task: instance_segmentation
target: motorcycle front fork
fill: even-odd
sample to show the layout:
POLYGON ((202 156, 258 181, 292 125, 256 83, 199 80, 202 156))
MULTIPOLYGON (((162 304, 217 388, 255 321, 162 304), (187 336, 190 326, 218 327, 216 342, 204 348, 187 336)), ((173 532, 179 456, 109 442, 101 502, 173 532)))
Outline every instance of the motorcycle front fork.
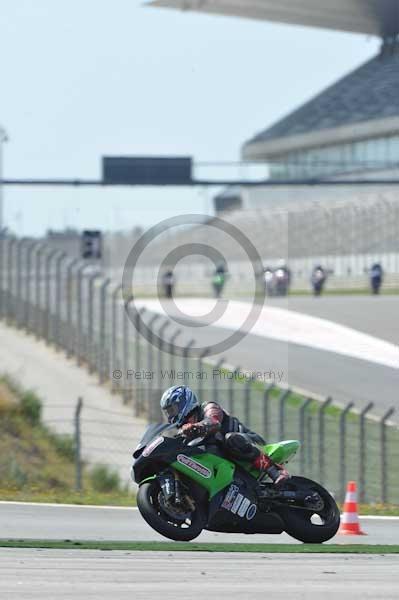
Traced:
POLYGON ((178 473, 172 470, 168 470, 160 474, 158 478, 160 482, 160 486, 166 502, 178 506, 182 505, 184 501, 190 505, 190 508, 194 509, 195 507, 191 506, 192 502, 190 497, 184 494, 183 486, 178 473))

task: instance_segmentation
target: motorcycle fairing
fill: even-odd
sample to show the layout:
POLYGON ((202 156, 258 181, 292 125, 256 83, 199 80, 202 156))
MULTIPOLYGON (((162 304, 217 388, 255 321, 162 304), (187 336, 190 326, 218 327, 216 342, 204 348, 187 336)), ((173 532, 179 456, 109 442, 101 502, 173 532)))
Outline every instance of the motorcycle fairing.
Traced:
POLYGON ((204 452, 198 453, 198 448, 188 448, 183 450, 179 455, 190 457, 194 463, 191 467, 187 464, 181 461, 177 460, 170 465, 176 470, 180 472, 198 483, 208 491, 211 498, 231 483, 234 477, 235 467, 234 463, 220 456, 203 451, 204 452), (201 474, 201 469, 195 470, 195 463, 200 465, 210 473, 210 476, 205 476, 205 470, 201 474), (193 450, 192 454, 189 450, 193 450))
POLYGON ((148 426, 144 433, 142 438, 133 453, 133 458, 137 459, 148 444, 157 437, 161 435, 164 430, 169 429, 170 425, 166 423, 162 423, 160 424, 152 424, 148 426))
POLYGON ((280 517, 276 513, 270 512, 271 513, 260 512, 258 505, 258 499, 256 495, 254 486, 255 482, 249 473, 239 468, 236 471, 233 481, 226 488, 215 495, 211 500, 209 506, 208 521, 206 529, 212 531, 235 532, 249 534, 260 533, 279 534, 283 532, 284 525, 280 517))
POLYGON ((296 440, 286 440, 274 444, 270 444, 266 445, 262 448, 265 453, 275 462, 279 464, 284 464, 289 462, 296 454, 300 446, 300 442, 296 440))
MULTIPOLYGON (((198 484, 207 491, 211 499, 232 483, 235 476, 236 467, 240 465, 243 471, 248 473, 252 480, 259 476, 259 471, 253 469, 249 463, 244 461, 238 461, 237 465, 223 456, 209 452, 205 447, 183 445, 180 439, 164 437, 161 444, 155 446, 150 455, 152 461, 148 461, 143 450, 166 430, 171 427, 167 424, 150 426, 145 433, 142 440, 134 453, 135 460, 132 473, 136 482, 141 483, 166 466, 171 466, 176 470, 198 484)), ((276 463, 286 463, 294 456, 300 445, 296 440, 289 440, 278 443, 266 445, 263 449, 276 463)))
MULTIPOLYGON (((183 464, 179 461, 173 462, 172 467, 181 472, 207 489, 211 498, 221 490, 231 483, 234 476, 235 464, 225 458, 206 452, 196 455, 190 455, 195 462, 202 466, 213 474, 213 476, 207 476, 199 471, 194 470, 188 466, 183 464)), ((266 445, 262 448, 272 459, 275 462, 280 464, 288 462, 296 453, 300 445, 298 441, 292 440, 288 440, 279 443, 266 445)), ((238 463, 256 479, 259 475, 259 471, 253 469, 248 462, 240 461, 238 463)))

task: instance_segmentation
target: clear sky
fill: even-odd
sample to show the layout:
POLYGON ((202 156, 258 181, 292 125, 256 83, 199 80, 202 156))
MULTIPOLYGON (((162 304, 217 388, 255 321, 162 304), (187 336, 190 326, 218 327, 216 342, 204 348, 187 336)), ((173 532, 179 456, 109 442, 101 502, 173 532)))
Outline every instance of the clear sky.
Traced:
MULTIPOLYGON (((0 121, 11 138, 5 147, 5 177, 100 177, 100 156, 109 154, 177 154, 191 155, 198 161, 237 160, 243 142, 373 55, 378 47, 378 40, 363 36, 224 17, 210 16, 150 8, 134 0, 2 0, 0 16, 1 89, 0 98, 0 121)), ((39 234, 50 228, 62 228, 67 225, 90 228, 117 229, 150 225, 175 214, 210 211, 213 190, 183 189, 87 189, 6 188, 5 193, 5 223, 20 235, 39 234)))

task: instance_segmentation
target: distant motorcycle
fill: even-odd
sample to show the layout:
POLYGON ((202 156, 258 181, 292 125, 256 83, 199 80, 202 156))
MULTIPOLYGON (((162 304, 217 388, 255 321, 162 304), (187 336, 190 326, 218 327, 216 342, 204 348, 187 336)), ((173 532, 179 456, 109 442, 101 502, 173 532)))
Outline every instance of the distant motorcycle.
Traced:
POLYGON ((225 284, 226 277, 225 273, 220 272, 216 272, 213 277, 212 282, 214 293, 215 298, 220 298, 222 294, 225 284))
POLYGON ((267 296, 273 296, 275 292, 274 285, 274 283, 275 279, 273 270, 267 267, 264 271, 264 280, 265 292, 267 296))
POLYGON ((174 276, 172 271, 167 271, 163 276, 162 280, 162 284, 164 289, 164 293, 166 298, 172 298, 173 296, 174 284, 174 276))
POLYGON ((274 275, 274 288, 276 296, 285 296, 288 294, 289 288, 290 279, 288 270, 284 267, 280 267, 275 270, 274 275))
POLYGON ((322 294, 327 277, 326 273, 322 267, 316 267, 313 272, 311 280, 313 288, 314 295, 319 296, 322 294))
POLYGON ((377 296, 380 292, 380 290, 383 280, 383 271, 382 267, 379 263, 375 263, 372 267, 370 271, 370 281, 372 293, 377 296))

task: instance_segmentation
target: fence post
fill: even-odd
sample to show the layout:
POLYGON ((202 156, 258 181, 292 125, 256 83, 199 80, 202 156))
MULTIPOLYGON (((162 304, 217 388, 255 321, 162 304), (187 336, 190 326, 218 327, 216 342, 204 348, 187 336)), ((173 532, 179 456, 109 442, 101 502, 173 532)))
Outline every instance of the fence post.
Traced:
POLYGON ((23 237, 17 241, 16 271, 16 286, 15 309, 15 323, 17 328, 20 328, 21 324, 21 317, 23 313, 22 308, 22 253, 25 241, 26 241, 23 237))
POLYGON ((54 329, 52 339, 57 350, 61 348, 60 332, 61 328, 61 297, 62 275, 62 263, 67 259, 67 255, 64 251, 56 258, 55 287, 55 308, 54 325, 54 329))
POLYGON ((70 261, 67 267, 67 278, 66 289, 67 293, 66 306, 66 342, 65 344, 67 352, 67 358, 71 357, 74 351, 74 334, 75 326, 72 320, 73 296, 72 292, 73 280, 73 268, 81 261, 77 258, 70 261))
POLYGON ((51 305, 51 264, 52 260, 55 256, 59 254, 59 250, 54 249, 49 252, 46 256, 45 267, 45 317, 43 333, 43 337, 48 344, 50 340, 50 327, 51 305))
POLYGON ((25 325, 26 303, 26 283, 29 279, 29 273, 27 265, 31 248, 35 243, 26 238, 21 238, 18 243, 17 254, 17 289, 16 312, 16 322, 17 328, 21 328, 25 325), (23 267, 24 249, 26 251, 25 270, 23 267), (25 286, 23 278, 24 270, 25 272, 25 286))
POLYGON ((212 386, 213 392, 212 396, 213 402, 218 403, 219 398, 218 391, 218 387, 217 378, 215 382, 215 380, 213 376, 215 371, 220 371, 221 368, 225 361, 225 359, 221 357, 212 370, 212 386))
MULTIPOLYGON (((25 312, 24 299, 24 291, 25 287, 23 284, 23 258, 25 246, 28 241, 26 238, 21 238, 18 243, 17 250, 17 289, 16 312, 16 324, 17 328, 22 328, 24 321, 25 312)), ((27 273, 26 264, 25 265, 25 275, 27 278, 27 273)))
POLYGON ((76 305, 77 313, 76 338, 76 349, 75 351, 77 363, 78 366, 81 366, 82 358, 82 350, 83 330, 83 313, 82 309, 83 303, 83 273, 85 269, 90 265, 86 263, 80 265, 77 271, 77 307, 76 305))
POLYGON ((165 344, 164 341, 164 337, 163 337, 165 332, 170 326, 171 325, 169 321, 165 321, 161 326, 158 331, 158 335, 160 342, 160 350, 158 358, 158 361, 159 375, 161 375, 161 370, 163 366, 163 358, 162 353, 164 352, 164 348, 165 344))
POLYGON ((7 279, 8 283, 7 285, 8 289, 7 300, 7 323, 10 324, 12 320, 13 312, 15 304, 13 300, 13 249, 16 242, 16 238, 12 238, 8 240, 7 249, 7 279))
POLYGON ((250 406, 252 382, 252 377, 245 382, 244 386, 244 421, 246 425, 246 426, 250 427, 250 406))
POLYGON ((209 352, 209 348, 205 348, 198 358, 197 366, 199 375, 198 384, 197 383, 198 394, 200 398, 202 398, 203 388, 203 383, 202 376, 204 372, 203 369, 203 359, 207 356, 209 352))
POLYGON ((312 403, 313 402, 312 398, 307 398, 300 407, 299 412, 299 439, 301 444, 300 449, 300 463, 301 475, 305 474, 306 468, 306 445, 307 439, 305 442, 305 418, 307 410, 312 403))
MULTIPOLYGON (((112 301, 111 324, 111 355, 113 363, 112 370, 119 369, 119 365, 118 340, 118 307, 121 307, 118 303, 118 297, 122 289, 122 284, 120 284, 112 291, 112 301)), ((112 392, 115 392, 117 388, 116 381, 113 377, 112 379, 112 392)))
POLYGON ((74 418, 75 432, 75 489, 78 493, 82 491, 82 468, 81 445, 81 414, 83 403, 82 397, 79 397, 75 410, 74 418))
POLYGON ((179 329, 175 331, 175 333, 170 337, 169 341, 170 363, 170 368, 173 379, 173 374, 175 366, 175 355, 174 346, 176 339, 180 336, 182 332, 181 329, 179 329))
MULTIPOLYGON (((111 282, 111 278, 106 278, 100 287, 100 302, 99 325, 99 349, 98 353, 99 361, 98 367, 99 375, 99 383, 101 384, 106 381, 106 373, 110 370, 106 366, 106 348, 107 344, 106 335, 106 312, 107 290, 111 282)), ((131 298, 127 300, 126 307, 126 311, 128 311, 128 305, 131 300, 131 298)))
MULTIPOLYGON (((99 272, 89 275, 88 280, 88 318, 87 341, 87 361, 90 374, 94 372, 96 360, 93 345, 93 333, 94 311, 94 286, 95 280, 101 276, 99 272)), ((97 350, 98 352, 98 345, 97 350)))
POLYGON ((315 473, 314 464, 315 453, 315 448, 313 447, 314 437, 314 431, 312 415, 311 413, 307 413, 306 422, 306 436, 307 442, 306 453, 307 469, 307 473, 309 477, 315 473))
POLYGON ((386 428, 388 419, 392 416, 396 409, 390 408, 382 417, 380 423, 380 432, 381 454, 381 503, 386 504, 388 500, 388 496, 387 459, 386 428))
MULTIPOLYGON (((133 300, 133 296, 124 298, 123 307, 123 314, 122 325, 123 329, 122 333, 123 355, 122 367, 123 375, 122 377, 123 387, 122 393, 123 397, 123 403, 127 404, 132 396, 131 384, 129 379, 130 365, 130 353, 131 345, 130 347, 129 324, 130 323, 129 310, 130 304, 133 300)), ((100 374, 101 370, 99 370, 100 374)))
POLYGON ((339 498, 341 502, 345 499, 346 485, 346 422, 348 414, 355 404, 351 401, 344 409, 341 413, 339 421, 340 450, 340 461, 339 465, 340 470, 340 474, 339 478, 340 486, 339 498))
POLYGON ((153 406, 153 398, 152 375, 154 370, 153 353, 153 347, 152 343, 153 337, 153 328, 155 323, 161 316, 156 314, 151 317, 151 318, 148 324, 149 337, 148 344, 148 350, 147 354, 148 358, 148 370, 151 375, 148 381, 147 392, 147 409, 148 413, 149 423, 151 423, 154 415, 153 406))
POLYGON ((269 407, 270 399, 270 395, 276 384, 272 383, 265 388, 263 396, 262 413, 262 434, 267 443, 269 437, 270 431, 269 425, 270 413, 269 407))
POLYGON ((239 366, 234 368, 232 373, 232 377, 229 381, 228 407, 228 411, 231 415, 234 411, 234 395, 236 384, 235 386, 236 380, 236 374, 240 373, 241 369, 241 367, 239 366))
POLYGON ((285 405, 288 398, 291 393, 291 389, 289 389, 282 392, 278 400, 279 406, 279 439, 280 441, 284 440, 285 434, 285 405))
POLYGON ((6 286, 5 281, 5 275, 6 271, 5 266, 5 255, 6 239, 4 231, 0 229, 0 319, 4 318, 4 308, 5 290, 6 286))
POLYGON ((42 283, 41 279, 42 271, 42 257, 46 249, 45 245, 41 245, 38 249, 36 254, 35 277, 35 289, 36 321, 34 328, 36 339, 40 338, 42 331, 42 320, 43 312, 41 304, 42 294, 42 283))
POLYGON ((34 242, 27 247, 26 266, 25 294, 25 306, 23 322, 26 330, 28 333, 30 329, 30 322, 31 300, 31 282, 32 260, 32 254, 36 247, 40 246, 40 243, 34 242))
POLYGON ((158 356, 158 379, 159 383, 162 379, 162 373, 161 373, 163 365, 164 340, 163 335, 167 328, 171 326, 169 321, 165 321, 160 327, 158 332, 158 336, 160 340, 160 346, 158 356))
POLYGON ((321 405, 319 409, 318 421, 319 435, 319 483, 323 485, 325 477, 325 416, 325 412, 328 407, 332 402, 332 398, 328 397, 321 405))
POLYGON ((7 289, 7 278, 6 255, 6 249, 8 251, 8 247, 9 241, 4 230, 0 230, 1 253, 0 254, 0 267, 1 271, 0 276, 1 277, 0 282, 1 299, 0 302, 0 318, 5 319, 7 315, 8 306, 7 305, 8 292, 7 289))
MULTIPOLYGON (((142 365, 141 356, 142 355, 140 346, 141 338, 141 330, 142 316, 145 312, 145 308, 141 308, 140 310, 135 312, 135 369, 141 373, 141 363, 142 365)), ((137 400, 140 414, 145 412, 145 399, 143 386, 140 379, 137 380, 136 391, 137 400)), ((143 351, 144 349, 144 345, 142 345, 143 351)))
POLYGON ((366 415, 373 407, 374 405, 371 401, 362 411, 360 414, 360 418, 359 453, 360 454, 359 459, 359 503, 364 503, 365 499, 365 474, 366 462, 365 458, 366 452, 366 447, 365 424, 366 415))
POLYGON ((186 386, 188 382, 189 383, 190 383, 189 378, 187 383, 186 380, 186 376, 185 378, 186 372, 187 374, 189 370, 188 365, 188 361, 190 350, 194 345, 196 340, 192 339, 191 339, 183 349, 183 382, 186 386))
MULTIPOLYGON (((154 376, 154 381, 156 380, 156 385, 155 389, 159 398, 161 397, 162 387, 161 381, 163 381, 162 374, 163 363, 164 341, 164 333, 169 326, 171 325, 169 321, 165 321, 160 327, 158 331, 158 335, 160 342, 160 346, 158 350, 157 371, 156 378, 154 376)), ((162 415, 160 405, 154 403, 154 415, 158 418, 159 422, 162 422, 162 415)), ((136 404, 136 414, 138 410, 138 408, 136 404)))

